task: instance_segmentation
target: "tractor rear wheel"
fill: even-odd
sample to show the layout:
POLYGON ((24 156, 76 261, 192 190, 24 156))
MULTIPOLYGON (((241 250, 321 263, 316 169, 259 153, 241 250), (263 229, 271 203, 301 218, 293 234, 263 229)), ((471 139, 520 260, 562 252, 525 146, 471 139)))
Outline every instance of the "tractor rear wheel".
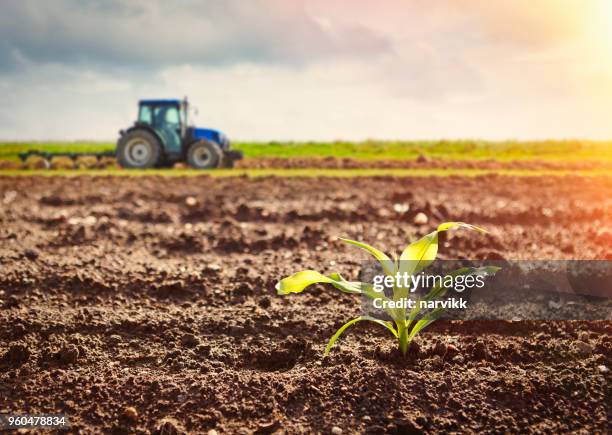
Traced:
POLYGON ((151 133, 145 130, 136 130, 128 132, 120 138, 117 148, 117 159, 120 165, 125 168, 133 168, 144 169, 156 167, 161 162, 162 147, 157 137, 151 133))
POLYGON ((187 152, 187 161, 192 168, 199 169, 211 169, 219 167, 222 160, 222 152, 219 146, 212 142, 204 140, 200 140, 190 145, 187 152))

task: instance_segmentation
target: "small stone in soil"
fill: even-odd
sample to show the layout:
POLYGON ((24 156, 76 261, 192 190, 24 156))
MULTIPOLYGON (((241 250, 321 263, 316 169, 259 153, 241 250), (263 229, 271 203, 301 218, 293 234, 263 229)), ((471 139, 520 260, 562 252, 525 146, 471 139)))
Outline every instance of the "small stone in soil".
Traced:
POLYGON ((334 426, 333 428, 332 426, 331 433, 334 435, 340 435, 344 432, 343 431, 340 427, 336 426, 334 426))
POLYGON ((609 372, 609 370, 607 366, 603 365, 600 365, 597 367, 600 373, 605 374, 609 372))
POLYGON ((221 270, 221 266, 220 266, 217 264, 210 264, 206 267, 206 271, 216 273, 214 272, 218 272, 221 270))
POLYGON ((428 217, 422 212, 420 212, 416 214, 413 220, 413 223, 417 225, 426 225, 428 222, 428 217))
POLYGON ((136 422, 138 419, 138 414, 137 410, 133 407, 127 407, 123 410, 122 415, 122 417, 131 422, 136 422))
POLYGON ((408 210, 409 212, 409 205, 407 204, 395 203, 393 206, 394 211, 397 213, 402 214, 407 212, 408 210))

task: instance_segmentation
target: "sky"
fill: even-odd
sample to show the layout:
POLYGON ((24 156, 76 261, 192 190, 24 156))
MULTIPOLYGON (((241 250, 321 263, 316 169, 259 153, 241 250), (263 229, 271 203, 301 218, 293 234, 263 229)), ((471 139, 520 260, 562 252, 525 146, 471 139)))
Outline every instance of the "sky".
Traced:
POLYGON ((118 131, 135 121, 138 98, 188 98, 199 111, 192 119, 196 125, 223 130, 232 140, 270 140, 465 139, 518 140, 560 138, 612 139, 612 0, 175 0, 0 0, 0 28, 0 140, 116 140, 118 131))

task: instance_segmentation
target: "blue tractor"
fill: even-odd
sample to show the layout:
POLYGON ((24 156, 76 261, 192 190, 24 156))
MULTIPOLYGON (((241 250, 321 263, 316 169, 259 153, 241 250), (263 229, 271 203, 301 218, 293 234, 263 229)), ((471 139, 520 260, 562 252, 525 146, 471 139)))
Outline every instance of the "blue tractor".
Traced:
POLYGON ((99 162, 102 158, 114 156, 122 167, 143 169, 161 167, 171 167, 177 162, 186 162, 195 169, 233 168, 235 162, 243 157, 242 152, 231 149, 229 140, 224 134, 216 130, 192 127, 188 125, 189 104, 186 98, 184 100, 170 99, 140 100, 138 118, 134 125, 126 130, 121 130, 115 151, 93 153, 71 152, 47 152, 32 150, 18 154, 23 163, 31 156, 41 156, 48 168, 53 158, 61 156, 70 158, 76 164, 77 159, 84 156, 94 156, 99 162))
POLYGON ((139 101, 139 107, 138 118, 134 125, 126 130, 121 130, 115 153, 118 163, 124 168, 138 168, 171 167, 177 162, 186 162, 192 167, 197 169, 230 168, 234 166, 234 162, 242 158, 242 152, 230 149, 230 142, 224 134, 216 130, 192 127, 188 123, 189 105, 187 99, 182 100, 174 99, 152 99, 139 101))

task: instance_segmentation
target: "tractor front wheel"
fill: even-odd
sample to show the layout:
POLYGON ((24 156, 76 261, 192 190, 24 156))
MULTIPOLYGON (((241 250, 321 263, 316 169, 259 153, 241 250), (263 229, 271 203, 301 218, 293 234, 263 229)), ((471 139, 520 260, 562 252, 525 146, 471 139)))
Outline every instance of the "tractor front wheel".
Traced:
POLYGON ((222 159, 222 152, 218 145, 209 141, 201 140, 190 145, 187 152, 187 161, 192 168, 199 169, 211 169, 219 167, 222 159))
POLYGON ((161 160, 161 144, 155 135, 145 130, 134 130, 122 136, 117 146, 117 158, 118 162, 122 167, 127 168, 147 169, 156 167, 161 160))

